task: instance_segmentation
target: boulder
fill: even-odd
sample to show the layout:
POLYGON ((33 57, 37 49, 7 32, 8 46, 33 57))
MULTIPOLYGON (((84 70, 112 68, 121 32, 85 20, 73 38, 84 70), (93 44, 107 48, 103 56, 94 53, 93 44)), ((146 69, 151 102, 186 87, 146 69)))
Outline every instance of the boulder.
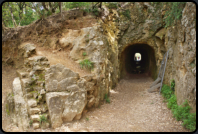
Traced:
POLYGON ((46 102, 48 107, 50 119, 51 120, 51 124, 52 128, 55 128, 60 127, 63 122, 62 119, 62 112, 64 107, 62 106, 64 106, 64 102, 69 95, 69 93, 61 92, 48 92, 50 93, 46 93, 46 102))
POLYGON ((13 94, 16 95, 23 96, 22 87, 21 86, 21 82, 19 78, 20 77, 18 77, 14 79, 13 84, 13 94))
POLYGON ((72 71, 64 66, 65 65, 59 64, 55 64, 57 65, 53 65, 48 69, 47 70, 45 76, 45 81, 46 91, 49 92, 66 91, 67 91, 67 87, 73 85, 77 84, 77 82, 79 78, 79 74, 72 71))
POLYGON ((72 121, 76 116, 76 120, 77 119, 81 118, 81 115, 84 108, 87 102, 86 93, 87 92, 83 90, 79 90, 74 92, 69 93, 63 92, 52 92, 46 93, 46 100, 49 112, 51 123, 52 128, 56 128, 61 126, 62 123, 68 121, 72 121))
POLYGON ((19 77, 18 77, 14 79, 13 84, 13 90, 14 98, 15 112, 15 116, 14 123, 17 124, 20 129, 27 130, 27 129, 29 126, 28 116, 27 109, 27 105, 23 97, 23 95, 20 81, 19 77))
POLYGON ((84 108, 85 108, 87 101, 86 95, 87 97, 86 91, 79 91, 75 92, 72 92, 70 95, 65 101, 64 108, 65 106, 62 116, 64 122, 68 121, 72 121, 75 117, 76 116, 78 116, 82 114, 84 108))

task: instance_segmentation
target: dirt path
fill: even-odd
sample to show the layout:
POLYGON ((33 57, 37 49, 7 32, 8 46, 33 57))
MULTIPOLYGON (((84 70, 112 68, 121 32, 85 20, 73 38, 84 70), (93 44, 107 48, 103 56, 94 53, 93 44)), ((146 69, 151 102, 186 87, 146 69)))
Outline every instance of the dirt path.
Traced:
MULTIPOLYGON (((184 129, 181 124, 183 122, 179 121, 179 122, 174 119, 171 112, 163 101, 162 97, 158 92, 154 93, 148 93, 147 89, 153 81, 152 79, 146 76, 136 75, 138 76, 132 77, 136 79, 122 79, 119 83, 115 89, 111 90, 110 98, 111 102, 110 104, 106 103, 98 108, 94 109, 86 114, 80 120, 62 124, 62 126, 58 128, 54 129, 40 129, 34 130, 31 128, 27 131, 36 131, 47 132, 51 131, 54 132, 77 131, 91 131, 98 132, 111 131, 115 132, 119 131, 142 132, 188 132, 188 130, 184 129)), ((9 116, 6 116, 3 103, 6 95, 8 93, 12 90, 12 84, 13 80, 16 76, 15 69, 10 67, 3 67, 2 70, 2 126, 3 130, 8 131, 21 131, 14 125, 9 121, 9 116)))
POLYGON ((79 73, 80 77, 84 76, 85 75, 91 74, 90 71, 86 70, 80 68, 80 65, 71 59, 69 57, 69 50, 64 51, 60 50, 62 51, 58 51, 54 53, 53 54, 53 50, 47 49, 46 48, 37 46, 36 49, 37 56, 38 55, 48 57, 46 58, 50 61, 50 65, 54 65, 59 63, 62 64, 73 71, 79 73))
POLYGON ((158 92, 154 93, 147 93, 147 89, 153 81, 150 77, 143 76, 139 77, 135 77, 136 79, 121 80, 118 85, 113 91, 112 89, 110 97, 111 103, 102 105, 101 107, 87 113, 81 120, 63 124, 62 126, 55 131, 69 131, 69 129, 74 131, 78 131, 83 130, 100 132, 107 131, 111 131, 116 132, 120 131, 133 132, 187 132, 187 130, 182 127, 181 122, 176 121, 172 116, 171 112, 163 101, 162 97, 158 92))

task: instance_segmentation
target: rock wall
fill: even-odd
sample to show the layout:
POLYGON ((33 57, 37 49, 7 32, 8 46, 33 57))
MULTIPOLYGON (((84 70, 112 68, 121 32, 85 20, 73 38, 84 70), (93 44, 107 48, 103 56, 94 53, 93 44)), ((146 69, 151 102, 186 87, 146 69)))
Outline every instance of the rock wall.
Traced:
MULTIPOLYGON (((114 71, 109 78, 112 82, 112 85, 116 84, 122 75, 124 75, 123 66, 123 58, 122 54, 125 49, 129 46, 136 44, 146 44, 154 50, 157 69, 152 70, 152 78, 156 79, 158 73, 160 68, 162 59, 164 54, 170 49, 169 56, 167 63, 165 75, 163 83, 170 85, 171 78, 175 80, 175 93, 177 96, 177 102, 179 106, 187 99, 189 103, 192 108, 192 112, 194 112, 196 107, 196 27, 195 29, 196 21, 196 5, 191 2, 187 2, 184 8, 182 13, 182 17, 181 21, 178 21, 176 26, 168 27, 167 29, 163 28, 164 24, 163 21, 164 11, 164 7, 157 10, 155 6, 148 2, 137 2, 129 4, 124 8, 130 10, 130 20, 123 16, 119 11, 120 9, 115 10, 113 9, 109 10, 105 9, 108 16, 101 21, 101 24, 103 28, 103 33, 107 36, 109 44, 110 49, 110 53, 107 54, 112 56, 106 59, 111 62, 111 65, 114 71)), ((110 73, 106 69, 106 74, 110 73)))
POLYGON ((164 82, 170 85, 170 80, 173 79, 175 80, 175 93, 177 97, 177 103, 180 105, 187 99, 189 103, 192 108, 192 112, 196 112, 196 6, 195 4, 191 2, 187 2, 185 7, 182 12, 182 17, 181 21, 179 21, 175 27, 171 27, 166 30, 165 35, 165 42, 164 44, 168 51, 168 49, 170 49, 169 58, 167 64, 164 82))

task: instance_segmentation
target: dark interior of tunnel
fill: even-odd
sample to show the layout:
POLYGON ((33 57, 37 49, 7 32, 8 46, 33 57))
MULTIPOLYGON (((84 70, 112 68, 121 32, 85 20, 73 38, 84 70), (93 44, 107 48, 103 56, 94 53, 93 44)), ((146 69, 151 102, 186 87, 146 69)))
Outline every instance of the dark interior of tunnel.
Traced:
POLYGON ((136 44, 129 46, 122 52, 121 57, 121 78, 123 78, 126 76, 133 76, 133 74, 146 74, 146 75, 151 77, 155 80, 157 71, 156 73, 157 68, 155 59, 154 50, 153 48, 146 44, 136 44), (140 61, 136 61, 134 57, 136 52, 141 54, 141 59, 140 61))

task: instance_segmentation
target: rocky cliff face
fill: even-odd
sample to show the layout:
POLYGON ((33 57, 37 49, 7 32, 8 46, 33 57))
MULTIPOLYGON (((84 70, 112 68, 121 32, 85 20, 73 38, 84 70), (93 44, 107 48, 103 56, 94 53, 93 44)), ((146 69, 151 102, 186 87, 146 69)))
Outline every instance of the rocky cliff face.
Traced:
MULTIPOLYGON (((165 75, 164 80, 164 84, 170 85, 170 80, 174 78, 176 87, 175 88, 178 104, 180 105, 187 99, 189 103, 194 109, 191 111, 195 111, 196 103, 196 38, 196 27, 195 29, 196 21, 195 16, 196 12, 196 8, 195 3, 187 2, 184 9, 183 9, 181 21, 178 21, 176 26, 168 27, 167 29, 163 27, 163 18, 164 14, 163 7, 160 11, 155 9, 157 8, 150 3, 146 2, 136 2, 130 5, 126 8, 130 10, 130 15, 131 19, 130 21, 120 15, 118 10, 113 10, 109 11, 109 15, 101 24, 104 30, 104 34, 108 37, 109 45, 111 49, 110 54, 112 57, 108 60, 112 63, 112 67, 114 71, 110 78, 113 84, 117 83, 118 79, 126 74, 125 67, 123 63, 124 57, 122 54, 128 46, 132 46, 138 44, 146 44, 151 47, 154 51, 154 58, 157 68, 154 70, 155 66, 151 66, 151 75, 155 80, 160 68, 162 59, 164 54, 170 49, 169 56, 167 63, 165 75)), ((109 73, 106 71, 107 75, 109 73)))
POLYGON ((192 111, 196 111, 196 16, 195 18, 196 11, 196 7, 195 3, 187 2, 185 7, 182 12, 182 17, 181 21, 177 23, 178 24, 174 27, 168 28, 165 33, 165 42, 164 44, 168 51, 169 48, 170 50, 169 57, 167 65, 167 69, 165 75, 165 83, 169 83, 171 79, 175 79, 175 93, 177 97, 177 103, 180 105, 187 99, 191 107, 193 108, 192 111))

